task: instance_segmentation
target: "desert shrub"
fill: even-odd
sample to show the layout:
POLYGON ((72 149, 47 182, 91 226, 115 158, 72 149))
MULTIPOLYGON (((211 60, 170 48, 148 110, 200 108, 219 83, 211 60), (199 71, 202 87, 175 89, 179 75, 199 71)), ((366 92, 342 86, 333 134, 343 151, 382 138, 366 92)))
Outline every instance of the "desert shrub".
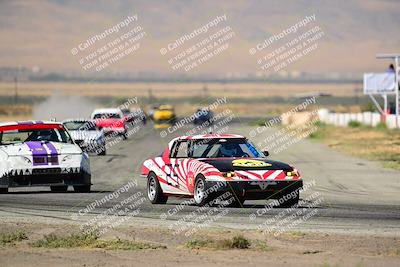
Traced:
POLYGON ((361 123, 357 121, 349 121, 348 123, 348 127, 355 128, 362 126, 361 125, 361 123))

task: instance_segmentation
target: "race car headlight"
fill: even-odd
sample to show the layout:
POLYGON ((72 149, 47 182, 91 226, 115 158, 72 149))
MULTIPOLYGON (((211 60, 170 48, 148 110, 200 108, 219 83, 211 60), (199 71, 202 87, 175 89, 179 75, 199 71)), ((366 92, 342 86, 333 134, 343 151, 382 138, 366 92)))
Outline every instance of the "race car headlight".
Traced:
POLYGON ((293 169, 292 171, 288 171, 284 172, 286 173, 286 176, 291 177, 295 177, 299 176, 299 174, 297 170, 298 169, 293 169))
POLYGON ((24 163, 29 164, 33 163, 32 162, 28 157, 22 156, 17 157, 24 163))
POLYGON ((226 178, 230 178, 235 176, 235 172, 222 172, 222 176, 226 178))

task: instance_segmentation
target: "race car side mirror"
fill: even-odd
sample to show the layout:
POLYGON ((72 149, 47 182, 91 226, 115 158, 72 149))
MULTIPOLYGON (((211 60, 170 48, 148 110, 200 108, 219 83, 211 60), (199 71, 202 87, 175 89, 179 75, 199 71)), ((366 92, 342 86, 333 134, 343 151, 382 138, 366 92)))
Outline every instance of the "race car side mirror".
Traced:
POLYGON ((263 152, 264 156, 268 157, 269 156, 269 152, 266 150, 264 151, 263 152))

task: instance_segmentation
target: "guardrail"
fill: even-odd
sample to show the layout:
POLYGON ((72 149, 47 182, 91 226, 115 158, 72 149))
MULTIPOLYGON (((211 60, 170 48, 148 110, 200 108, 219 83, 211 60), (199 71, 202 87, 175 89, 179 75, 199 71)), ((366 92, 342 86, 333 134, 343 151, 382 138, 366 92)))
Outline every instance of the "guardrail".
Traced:
MULTIPOLYGON (((382 115, 379 113, 372 112, 352 113, 336 113, 330 112, 325 109, 319 109, 318 114, 320 121, 325 123, 343 127, 347 127, 350 121, 355 121, 359 122, 364 125, 375 127, 381 122, 386 124, 387 128, 392 129, 396 128, 396 116, 393 114, 382 115)), ((400 119, 399 117, 397 125, 400 125, 400 119)))

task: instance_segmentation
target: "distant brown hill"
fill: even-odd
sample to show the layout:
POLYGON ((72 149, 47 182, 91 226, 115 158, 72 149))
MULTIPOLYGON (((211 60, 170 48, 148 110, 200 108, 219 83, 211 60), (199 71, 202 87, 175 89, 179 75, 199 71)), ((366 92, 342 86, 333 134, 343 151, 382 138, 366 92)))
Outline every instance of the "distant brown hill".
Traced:
POLYGON ((250 56, 248 50, 272 34, 280 32, 308 15, 316 14, 315 25, 321 26, 325 34, 319 43, 318 49, 285 69, 291 71, 295 70, 313 72, 361 72, 385 69, 390 62, 374 59, 377 52, 400 52, 400 2, 395 0, 385 0, 311 1, 307 0, 291 1, 164 1, 125 1, 121 0, 109 1, 27 1, 0 1, 0 66, 39 66, 48 70, 81 70, 76 58, 71 55, 70 50, 81 42, 117 23, 128 15, 139 14, 139 23, 147 34, 141 43, 140 49, 134 54, 127 57, 110 67, 107 71, 161 72, 165 73, 172 72, 166 57, 161 56, 159 50, 185 33, 189 33, 219 15, 226 14, 228 18, 224 25, 229 25, 237 35, 231 41, 229 49, 191 72, 196 73, 246 73, 259 71, 255 57, 250 56))

